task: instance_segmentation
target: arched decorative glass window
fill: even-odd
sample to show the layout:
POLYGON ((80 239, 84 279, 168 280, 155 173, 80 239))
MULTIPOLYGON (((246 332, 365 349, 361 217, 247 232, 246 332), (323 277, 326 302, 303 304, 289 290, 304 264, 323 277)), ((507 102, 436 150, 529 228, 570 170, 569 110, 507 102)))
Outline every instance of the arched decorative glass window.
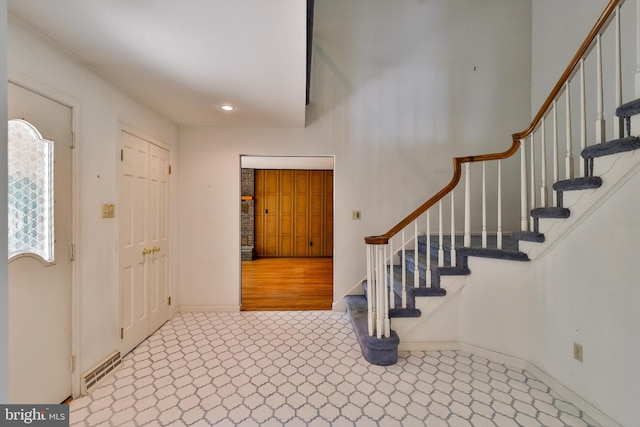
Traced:
POLYGON ((53 142, 43 139, 39 131, 31 124, 23 120, 9 120, 8 127, 8 251, 9 259, 22 255, 34 255, 39 257, 46 263, 54 262, 53 165, 53 142))

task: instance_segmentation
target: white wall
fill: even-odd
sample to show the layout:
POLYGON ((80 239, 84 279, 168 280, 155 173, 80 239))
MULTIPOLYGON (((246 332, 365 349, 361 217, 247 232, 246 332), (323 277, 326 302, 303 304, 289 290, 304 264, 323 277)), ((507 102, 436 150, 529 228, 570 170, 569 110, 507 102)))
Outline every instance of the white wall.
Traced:
MULTIPOLYGON (((10 16, 8 53, 9 79, 56 99, 73 105, 77 146, 75 171, 76 195, 76 230, 77 258, 74 274, 79 294, 76 299, 79 318, 77 341, 78 373, 82 372, 119 347, 118 269, 116 248, 117 240, 117 219, 101 219, 101 204, 117 202, 117 178, 119 151, 119 131, 122 123, 142 134, 160 141, 172 147, 172 158, 177 159, 178 130, 176 125, 137 103, 21 23, 10 16)), ((171 205, 175 207, 177 184, 174 180, 171 205)), ((173 296, 177 294, 174 268, 171 284, 173 296)), ((175 235, 177 216, 174 210, 171 231, 175 235)))
POLYGON ((180 134, 180 280, 181 304, 186 307, 238 309, 240 304, 240 263, 239 160, 241 155, 335 155, 335 192, 334 301, 340 298, 365 276, 364 236, 384 233, 448 182, 452 173, 450 157, 506 149, 511 143, 511 133, 525 127, 530 116, 530 1, 482 1, 411 2, 354 0, 324 0, 316 2, 311 101, 305 129, 255 129, 183 127, 180 134), (351 210, 362 211, 361 221, 351 221, 351 210))
MULTIPOLYGON (((7 213, 4 208, 0 213, 0 314, 0 403, 8 403, 8 299, 7 244, 7 213)), ((6 74, 7 28, 7 7, 6 0, 0 0, 0 100, 7 100, 6 74)), ((3 101, 0 105, 0 146, 7 147, 7 104, 3 101)), ((0 188, 7 188, 7 151, 3 148, 0 152, 0 188)), ((7 192, 3 190, 0 194, 0 206, 5 206, 7 202, 7 192)))
POLYGON ((637 215, 640 205, 636 190, 640 184, 640 173, 636 175, 564 241, 535 264, 536 294, 533 302, 534 310, 531 362, 545 371, 623 425, 637 425, 637 413, 640 348, 640 273, 637 268, 637 243, 640 239, 640 222, 637 215), (573 341, 582 344, 584 349, 584 364, 573 360, 573 341))

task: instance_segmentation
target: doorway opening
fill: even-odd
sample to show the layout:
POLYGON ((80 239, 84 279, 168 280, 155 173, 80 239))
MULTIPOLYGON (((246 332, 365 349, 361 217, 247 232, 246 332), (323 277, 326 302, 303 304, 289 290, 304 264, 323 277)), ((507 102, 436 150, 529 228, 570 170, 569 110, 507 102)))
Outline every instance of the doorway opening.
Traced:
POLYGON ((333 302, 333 247, 334 187, 333 174, 334 158, 330 156, 305 157, 241 156, 241 271, 241 297, 242 311, 267 311, 330 310, 333 302))

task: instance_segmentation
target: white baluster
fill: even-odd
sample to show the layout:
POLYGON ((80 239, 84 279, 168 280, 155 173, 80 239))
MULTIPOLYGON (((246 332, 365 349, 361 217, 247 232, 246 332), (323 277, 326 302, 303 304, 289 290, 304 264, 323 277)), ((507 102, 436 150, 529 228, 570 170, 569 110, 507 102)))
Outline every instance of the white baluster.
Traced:
MULTIPOLYGON (((615 108, 619 107, 622 103, 622 82, 621 59, 621 36, 620 13, 620 5, 617 5, 615 13, 615 59, 616 63, 615 78, 615 108)), ((617 118, 614 113, 613 124, 614 127, 613 132, 614 138, 617 133, 619 139, 620 138, 624 137, 624 128, 623 119, 617 118)))
POLYGON ((541 128, 541 185, 540 192, 541 198, 540 203, 540 207, 547 207, 547 188, 546 165, 546 139, 545 122, 545 118, 542 119, 541 128))
MULTIPOLYGON (((580 127, 581 137, 581 151, 585 149, 587 145, 587 132, 586 109, 586 90, 585 81, 584 58, 582 58, 580 62, 580 77, 581 99, 580 127)), ((586 165, 585 160, 581 158, 580 165, 580 177, 587 177, 586 165)))
POLYGON ((501 176, 502 174, 501 159, 497 159, 497 166, 498 170, 497 172, 498 176, 497 189, 497 249, 502 249, 502 191, 501 193, 502 181, 501 176))
POLYGON ((527 170, 526 147, 526 138, 520 140, 520 162, 521 172, 520 170, 521 178, 521 207, 520 211, 521 217, 521 231, 529 231, 529 222, 528 224, 529 216, 528 198, 527 187, 527 170))
POLYGON ((635 85, 635 99, 640 98, 640 0, 637 0, 636 9, 636 62, 635 85))
MULTIPOLYGON (((553 138, 553 147, 552 145, 553 153, 553 183, 557 182, 559 177, 559 169, 558 146, 558 138, 557 115, 557 103, 555 99, 552 104, 553 120, 553 130, 552 134, 553 138)), ((552 191, 552 196, 553 206, 557 206, 557 192, 552 191)))
POLYGON ((570 85, 568 80, 565 85, 566 99, 565 110, 566 132, 566 146, 565 169, 565 179, 572 179, 574 176, 574 163, 572 157, 572 140, 571 117, 570 92, 570 85))
POLYGON ((427 229, 426 236, 426 287, 429 288, 431 287, 431 240, 430 233, 431 235, 430 226, 430 210, 427 210, 426 215, 426 231, 427 229))
POLYGON ((375 326, 374 322, 375 314, 374 302, 375 294, 375 283, 374 278, 377 273, 374 269, 375 265, 374 251, 375 245, 367 245, 367 284, 368 296, 367 300, 368 308, 368 330, 369 336, 374 336, 375 332, 375 326))
MULTIPOLYGON (((388 275, 394 278, 393 263, 393 255, 394 251, 393 246, 393 238, 390 238, 388 243, 389 249, 390 255, 391 253, 389 271, 388 275)), ((384 291, 389 293, 389 308, 395 308, 395 303, 396 297, 393 286, 391 286, 384 291)), ((404 252, 403 255, 403 262, 404 264, 404 252)), ((385 273, 385 281, 387 276, 385 273)), ((393 285, 393 280, 391 284, 393 285)))
POLYGON ((463 247, 471 247, 471 197, 470 174, 470 163, 465 163, 465 203, 464 226, 464 240, 463 247))
POLYGON ((451 198, 451 251, 450 249, 451 266, 456 266, 456 253, 455 232, 455 209, 454 205, 455 201, 454 194, 454 190, 452 190, 450 194, 451 198))
POLYGON ((482 164, 482 230, 481 228, 482 236, 482 248, 487 248, 487 216, 486 211, 487 207, 486 200, 487 195, 486 192, 486 162, 483 161, 482 164))
POLYGON ((382 267, 378 269, 378 278, 376 282, 377 286, 376 293, 376 334, 377 338, 381 338, 383 333, 384 305, 384 300, 386 280, 386 271, 387 267, 385 254, 386 250, 381 247, 378 251, 378 265, 382 267))
POLYGON ((406 308, 407 296, 406 298, 407 293, 406 284, 406 248, 405 231, 403 228, 402 233, 402 256, 403 260, 402 265, 402 280, 401 297, 402 309, 406 308))
MULTIPOLYGON (((389 306, 388 293, 383 290, 381 293, 383 297, 382 305, 383 309, 383 334, 386 338, 390 336, 390 327, 389 310, 389 306)), ((389 277, 389 287, 393 287, 393 278, 392 273, 386 277, 389 277)), ((387 258, 386 247, 384 245, 384 251, 383 258, 387 258)), ((389 254, 390 261, 391 265, 393 262, 391 254, 389 254)))
MULTIPOLYGON (((535 132, 531 134, 530 151, 530 194, 529 192, 530 199, 530 209, 536 208, 535 169, 535 164, 536 166, 534 149, 535 143, 535 132)), ((528 213, 530 220, 530 230, 534 230, 534 218, 528 213)))
POLYGON ((596 37, 596 57, 597 63, 596 68, 596 86, 597 84, 596 92, 597 106, 596 129, 596 143, 602 143, 606 141, 606 122, 604 118, 603 89, 602 57, 601 36, 599 33, 596 37))
POLYGON ((418 220, 416 219, 414 223, 414 272, 413 270, 414 276, 414 288, 419 288, 419 270, 418 266, 419 262, 419 244, 418 237, 418 220))
POLYGON ((441 199, 438 203, 439 209, 439 242, 438 259, 438 263, 439 267, 443 267, 444 265, 444 259, 443 236, 443 222, 442 207, 442 203, 441 199))

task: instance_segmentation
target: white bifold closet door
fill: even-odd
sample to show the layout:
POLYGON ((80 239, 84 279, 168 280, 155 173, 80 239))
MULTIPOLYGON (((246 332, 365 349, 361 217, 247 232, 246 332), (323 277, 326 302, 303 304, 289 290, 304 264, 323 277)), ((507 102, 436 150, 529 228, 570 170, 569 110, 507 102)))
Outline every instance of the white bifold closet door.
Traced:
POLYGON ((170 316, 170 306, 168 290, 168 265, 169 245, 168 222, 169 170, 169 151, 130 133, 121 131, 121 156, 119 180, 119 203, 118 207, 119 227, 119 270, 120 290, 121 354, 126 354, 163 324, 170 316))

